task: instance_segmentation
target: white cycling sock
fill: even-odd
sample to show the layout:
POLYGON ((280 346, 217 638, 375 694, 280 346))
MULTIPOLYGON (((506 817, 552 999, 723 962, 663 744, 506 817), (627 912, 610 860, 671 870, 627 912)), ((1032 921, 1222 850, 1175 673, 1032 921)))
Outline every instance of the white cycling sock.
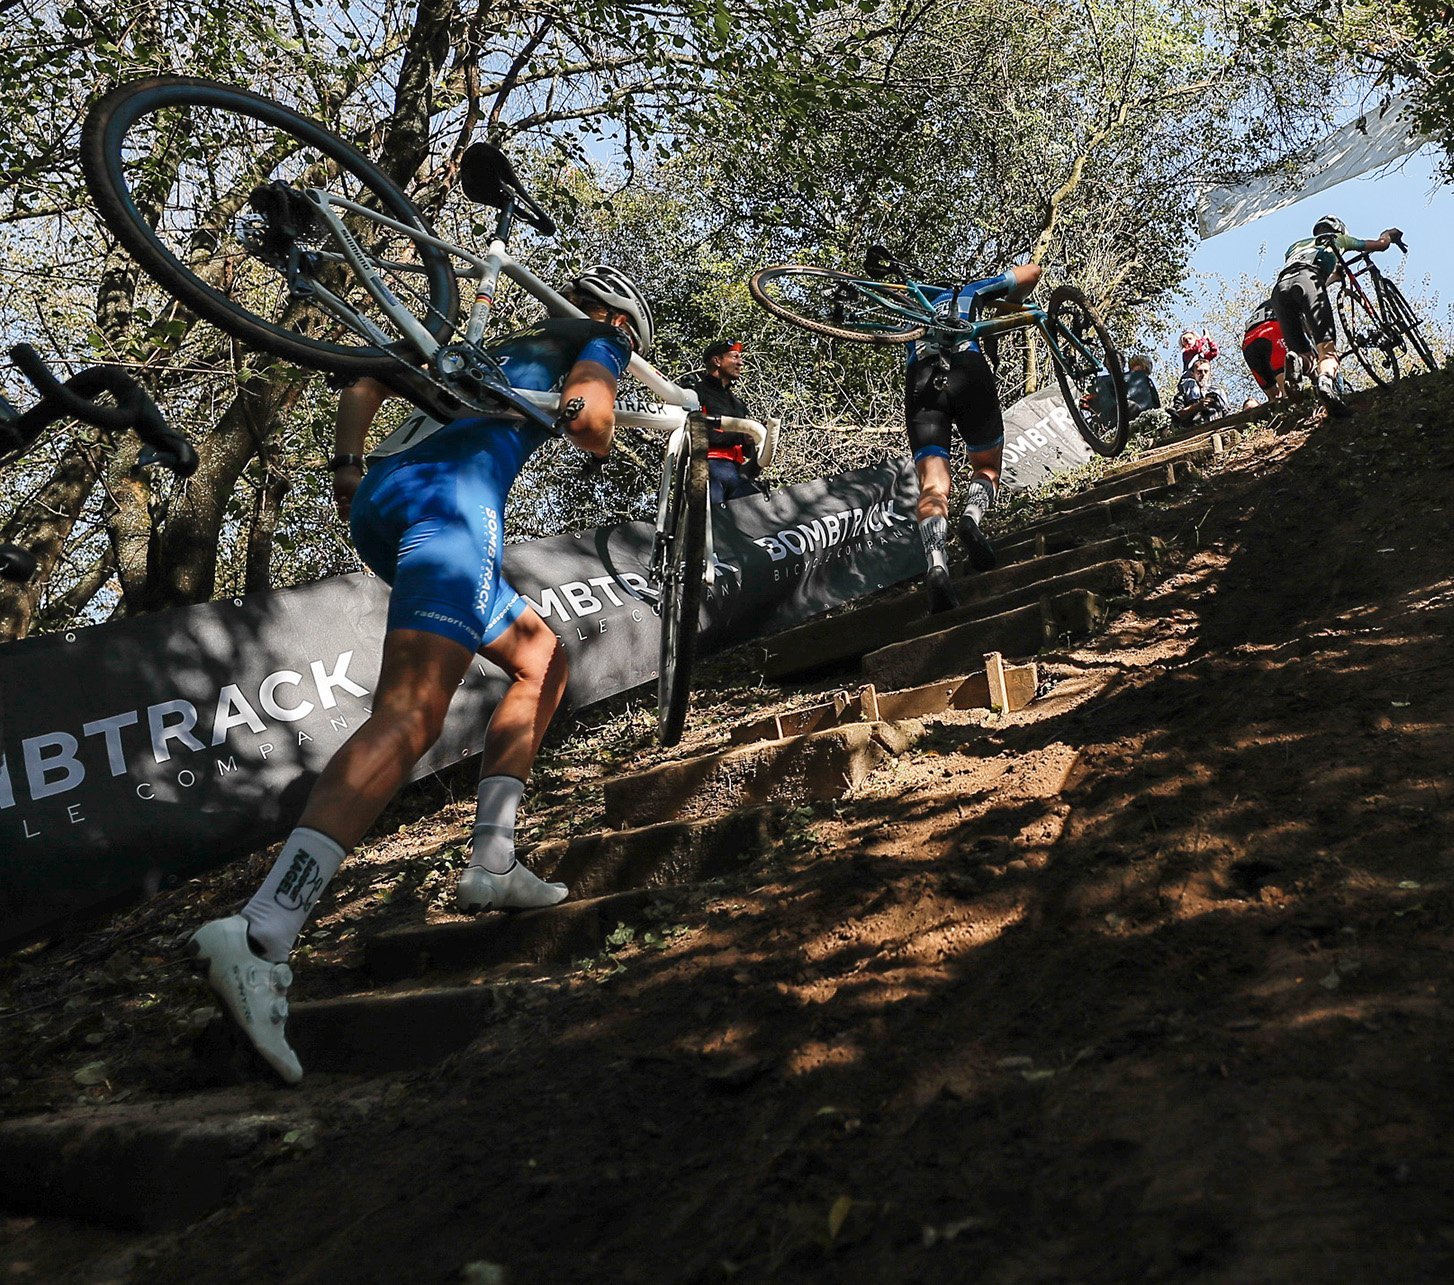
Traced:
POLYGON ((270 962, 280 963, 286 960, 303 926, 322 893, 346 856, 344 849, 326 835, 316 830, 298 827, 290 835, 263 884, 241 912, 249 924, 248 935, 270 962))
POLYGON ((997 489, 986 477, 976 476, 971 481, 967 489, 965 512, 978 526, 995 501, 997 489))
POLYGON ((524 790, 524 782, 511 776, 496 775, 481 778, 477 796, 477 813, 472 835, 470 866, 478 866, 493 874, 502 875, 508 872, 515 863, 515 827, 517 810, 524 790))
POLYGON ((946 547, 947 531, 947 518, 940 516, 933 516, 919 521, 919 531, 929 566, 948 570, 948 564, 946 547))

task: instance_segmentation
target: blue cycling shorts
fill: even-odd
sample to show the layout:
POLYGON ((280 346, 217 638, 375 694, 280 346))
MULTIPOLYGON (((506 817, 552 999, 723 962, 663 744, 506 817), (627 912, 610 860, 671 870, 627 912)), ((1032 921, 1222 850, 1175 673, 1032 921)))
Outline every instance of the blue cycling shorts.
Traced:
POLYGON ((504 503, 517 472, 546 434, 511 423, 467 420, 441 430, 415 450, 385 458, 369 470, 356 493, 351 510, 351 536, 365 563, 392 587, 386 628, 419 630, 449 638, 474 651, 500 637, 530 604, 503 579, 504 503))

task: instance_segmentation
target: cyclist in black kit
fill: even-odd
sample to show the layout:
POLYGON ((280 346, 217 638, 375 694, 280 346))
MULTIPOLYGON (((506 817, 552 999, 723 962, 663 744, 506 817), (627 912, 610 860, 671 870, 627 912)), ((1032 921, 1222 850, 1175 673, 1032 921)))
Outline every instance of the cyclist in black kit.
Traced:
POLYGON ((1340 271, 1338 251, 1370 252, 1387 250, 1399 233, 1397 229, 1388 229, 1374 239, 1362 239, 1350 236, 1342 219, 1326 214, 1313 225, 1312 236, 1293 243, 1287 252, 1270 300, 1288 352, 1294 355, 1304 374, 1314 376, 1314 388, 1332 413, 1345 415, 1351 412, 1337 388, 1338 362, 1334 312, 1327 288, 1340 271))
MULTIPOLYGON (((971 565, 978 571, 993 568, 998 558, 979 526, 997 494, 1003 454, 1003 420, 994 373, 978 342, 951 340, 949 349, 932 328, 928 337, 908 346, 906 378, 906 423, 920 488, 917 516, 928 567, 926 582, 931 614, 950 610, 959 605, 949 577, 946 546, 950 481, 949 450, 955 429, 967 445, 972 473, 958 533, 971 565)), ((966 320, 988 299, 1012 305, 1029 295, 1042 275, 1038 263, 1014 266, 1001 275, 947 288, 930 300, 942 314, 966 320)))

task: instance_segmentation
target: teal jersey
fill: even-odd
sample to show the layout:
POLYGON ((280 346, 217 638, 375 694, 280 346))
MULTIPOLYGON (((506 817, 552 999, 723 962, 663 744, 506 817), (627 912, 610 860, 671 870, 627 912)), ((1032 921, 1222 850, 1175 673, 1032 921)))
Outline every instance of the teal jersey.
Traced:
POLYGON ((1339 234, 1305 238, 1291 244, 1285 254, 1285 262, 1281 271, 1310 270, 1322 285, 1327 283, 1338 263, 1337 251, 1364 251, 1368 244, 1363 240, 1344 233, 1339 234))

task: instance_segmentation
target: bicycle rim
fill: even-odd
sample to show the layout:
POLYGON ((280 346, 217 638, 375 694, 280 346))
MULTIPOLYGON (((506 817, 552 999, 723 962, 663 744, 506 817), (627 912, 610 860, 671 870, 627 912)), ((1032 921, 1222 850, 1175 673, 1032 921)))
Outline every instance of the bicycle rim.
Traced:
POLYGON ((826 269, 799 265, 776 265, 758 270, 749 280, 749 290, 755 300, 771 314, 809 331, 855 342, 884 345, 903 344, 923 337, 934 315, 905 290, 826 269))
POLYGON ((690 700, 692 675, 698 640, 698 627, 706 565, 706 539, 708 478, 706 425, 694 416, 688 422, 689 444, 670 482, 673 492, 668 508, 669 545, 664 564, 658 691, 659 738, 664 745, 675 745, 681 737, 690 700))
POLYGON ((1084 441, 1098 454, 1110 456, 1120 453, 1127 441, 1130 417, 1121 357, 1098 314, 1078 289, 1064 284, 1053 291, 1046 307, 1048 329, 1047 342, 1066 406, 1084 441))
POLYGON ((1376 385, 1385 386, 1399 377, 1397 346, 1387 342, 1380 343, 1374 342, 1388 330, 1382 320, 1368 308, 1362 296, 1345 289, 1339 289, 1337 302, 1338 320, 1349 348, 1344 358, 1351 353, 1358 365, 1376 385))
MULTIPOLYGON (((243 238, 262 226, 248 202, 253 189, 269 181, 327 189, 427 233, 429 225, 405 194, 371 161, 316 122, 255 94, 193 77, 158 77, 123 85, 92 104, 83 127, 81 165, 103 220, 154 280, 195 312, 243 342, 304 365, 343 375, 387 375, 419 360, 416 351, 354 273, 340 262, 335 241, 323 229, 307 232, 295 243, 316 256, 316 278, 366 321, 363 330, 352 329, 318 303, 292 299, 284 272, 248 247, 243 238)), ((382 284, 440 341, 450 338, 459 306, 457 285, 449 257, 359 215, 346 215, 344 221, 378 269, 382 284)), ((165 300, 152 313, 163 316, 165 300)))
POLYGON ((1391 324, 1396 326, 1406 338, 1416 357, 1431 371, 1438 370, 1437 360, 1422 333, 1420 320, 1396 283, 1381 277, 1378 283, 1378 289, 1385 314, 1391 324))

